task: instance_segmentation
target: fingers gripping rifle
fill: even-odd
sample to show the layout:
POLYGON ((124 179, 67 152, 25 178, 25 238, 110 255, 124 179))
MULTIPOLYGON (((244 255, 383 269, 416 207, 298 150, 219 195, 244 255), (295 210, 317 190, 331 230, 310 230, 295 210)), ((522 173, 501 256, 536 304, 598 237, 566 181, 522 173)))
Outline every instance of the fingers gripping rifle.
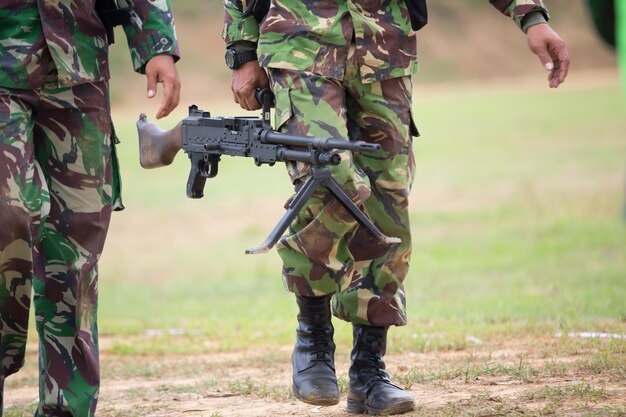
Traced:
POLYGON ((266 252, 274 246, 314 192, 321 186, 326 187, 358 221, 383 243, 399 243, 400 239, 384 235, 354 203, 332 176, 329 166, 339 164, 341 160, 338 150, 348 150, 354 152, 370 152, 380 150, 380 145, 357 141, 350 141, 319 137, 309 137, 274 132, 270 125, 271 92, 264 90, 257 93, 257 99, 263 104, 262 117, 211 117, 210 113, 198 109, 195 105, 190 107, 188 116, 170 131, 164 131, 149 121, 143 113, 137 122, 140 147, 140 162, 143 168, 155 168, 170 164, 181 147, 190 159, 191 168, 187 184, 187 197, 201 199, 207 178, 215 177, 218 172, 218 164, 222 155, 251 157, 257 166, 265 164, 272 165, 279 161, 300 161, 311 163, 311 174, 292 200, 284 215, 263 243, 258 247, 246 250, 247 254, 266 252))

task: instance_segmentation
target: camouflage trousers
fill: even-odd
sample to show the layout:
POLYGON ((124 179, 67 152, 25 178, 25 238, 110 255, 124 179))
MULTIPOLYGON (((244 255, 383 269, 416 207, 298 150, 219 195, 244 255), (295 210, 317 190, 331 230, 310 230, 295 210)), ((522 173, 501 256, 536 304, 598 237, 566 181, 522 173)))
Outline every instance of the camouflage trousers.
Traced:
POLYGON ((0 88, 0 242, 0 384, 23 366, 30 304, 32 292, 36 326, 39 342, 40 398, 36 416, 94 416, 99 388, 99 359, 96 317, 97 309, 97 262, 102 251, 113 205, 117 198, 119 189, 115 155, 111 144, 112 128, 106 82, 79 85, 69 88, 24 90, 0 88))
MULTIPOLYGON (((411 249, 411 241, 408 211, 408 197, 413 180, 414 160, 412 149, 412 136, 417 134, 411 115, 412 86, 410 76, 365 84, 361 82, 355 51, 353 46, 349 54, 344 79, 340 81, 327 77, 284 69, 269 69, 271 86, 276 98, 275 124, 277 129, 288 133, 360 140, 381 145, 382 150, 374 153, 342 153, 342 163, 331 168, 332 174, 356 204, 361 207, 380 230, 387 235, 401 238, 402 244, 387 245, 379 243, 368 230, 358 224, 345 208, 325 189, 316 192, 291 225, 288 234, 276 245, 283 264, 283 279, 289 291, 306 296, 334 295, 332 305, 334 316, 353 323, 383 326, 406 324, 406 304, 403 283, 408 271, 411 249)), ((288 163, 289 174, 297 189, 308 176, 310 168, 306 163, 288 163)))

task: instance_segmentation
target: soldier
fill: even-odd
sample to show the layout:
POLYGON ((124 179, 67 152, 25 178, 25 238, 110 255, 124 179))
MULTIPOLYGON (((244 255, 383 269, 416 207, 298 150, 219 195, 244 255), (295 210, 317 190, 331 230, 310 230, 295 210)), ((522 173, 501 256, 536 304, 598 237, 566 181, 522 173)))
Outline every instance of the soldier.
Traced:
POLYGON ((94 416, 99 392, 99 365, 97 323, 97 262, 102 250, 112 210, 122 209, 118 163, 115 151, 116 138, 111 120, 108 87, 108 43, 113 40, 102 22, 122 17, 135 71, 147 75, 148 98, 155 97, 158 82, 163 84, 164 96, 156 117, 168 115, 178 105, 180 85, 174 63, 179 55, 169 0, 103 1, 2 0, 0 6, 0 233, 0 416, 2 408, 2 390, 5 378, 19 370, 23 364, 32 286, 36 326, 39 338, 40 398, 35 416, 94 416), (115 3, 127 7, 115 16, 96 13, 115 3))
MULTIPOLYGON (((241 0, 225 0, 225 22, 223 37, 227 45, 226 62, 232 70, 232 89, 235 101, 248 110, 260 108, 254 97, 255 89, 270 86, 275 95, 275 127, 283 132, 366 141, 382 145, 380 153, 344 154, 342 164, 332 168, 332 173, 356 203, 362 207, 384 234, 401 238, 402 243, 389 246, 380 245, 327 193, 317 193, 301 212, 277 247, 283 262, 283 278, 287 288, 295 294, 299 309, 296 342, 292 357, 294 395, 303 402, 316 405, 338 404, 339 396, 333 357, 335 348, 330 314, 352 323, 354 336, 347 408, 350 413, 395 414, 412 410, 415 405, 414 397, 392 383, 385 369, 386 334, 389 326, 406 324, 406 302, 402 283, 408 271, 411 245, 408 210, 408 196, 413 179, 414 161, 411 138, 419 135, 411 115, 412 74, 417 70, 416 39, 405 3, 401 0, 381 1, 333 0, 289 0, 273 2, 260 25, 253 15, 246 17, 241 0)), ((512 19, 528 36, 529 46, 549 72, 549 87, 557 87, 566 77, 569 61, 564 43, 547 24, 548 14, 541 0, 490 0, 493 5, 512 19)), ((296 188, 307 178, 309 166, 301 163, 290 163, 287 169, 296 188)), ((251 10, 262 10, 259 0, 251 10)))

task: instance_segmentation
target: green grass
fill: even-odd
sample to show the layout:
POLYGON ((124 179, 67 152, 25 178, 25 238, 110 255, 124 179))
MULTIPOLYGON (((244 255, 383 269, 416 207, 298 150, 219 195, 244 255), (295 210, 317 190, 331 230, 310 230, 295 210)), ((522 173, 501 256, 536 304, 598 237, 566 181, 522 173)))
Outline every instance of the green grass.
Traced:
MULTIPOLYGON (((465 337, 551 336, 555 331, 625 332, 626 312, 626 228, 623 210, 626 169, 626 112, 617 88, 566 88, 559 91, 462 91, 455 95, 415 97, 414 114, 422 135, 414 144, 417 163, 411 214, 415 250, 406 286, 410 324, 391 333, 393 350, 461 349, 467 345, 465 337)), ((277 254, 244 255, 244 250, 261 242, 282 214, 282 205, 292 192, 283 166, 257 168, 249 159, 224 157, 217 178, 207 181, 204 198, 195 202, 184 197, 188 162, 182 153, 172 167, 148 171, 139 168, 133 121, 120 117, 117 129, 124 142, 118 148, 123 170, 125 212, 116 213, 101 264, 100 291, 100 327, 102 334, 131 337, 104 348, 119 353, 184 352, 239 349, 251 346, 274 346, 292 343, 296 309, 292 295, 284 290, 280 276, 280 262, 277 254), (142 336, 147 329, 159 329, 164 335, 142 336)), ((339 343, 349 344, 350 327, 336 324, 339 343)), ((232 105, 211 109, 215 115, 234 113, 232 105)), ((177 116, 166 121, 174 125, 177 116)))
POLYGON ((228 383, 228 391, 233 394, 245 396, 253 396, 261 398, 270 398, 282 400, 286 400, 295 398, 291 391, 291 387, 285 384, 277 385, 270 385, 264 381, 256 381, 247 376, 228 383))
POLYGON ((9 417, 28 417, 33 416, 35 411, 37 408, 37 402, 30 404, 26 406, 11 406, 4 410, 4 416, 9 417))

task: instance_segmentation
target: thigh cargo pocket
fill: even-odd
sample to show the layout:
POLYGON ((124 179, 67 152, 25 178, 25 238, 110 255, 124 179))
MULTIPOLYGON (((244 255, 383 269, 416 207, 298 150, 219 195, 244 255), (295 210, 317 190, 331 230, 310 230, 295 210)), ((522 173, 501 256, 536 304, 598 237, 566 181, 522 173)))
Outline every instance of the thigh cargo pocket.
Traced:
MULTIPOLYGON (((283 131, 283 128, 289 130, 291 126, 285 126, 288 121, 293 117, 293 112, 289 88, 282 88, 278 86, 275 86, 275 102, 274 123, 276 131, 283 131)), ((288 133, 297 133, 289 131, 288 133)))
MULTIPOLYGON (((289 87, 282 87, 276 84, 274 86, 275 101, 274 122, 275 130, 284 133, 303 135, 302 130, 294 116, 293 107, 289 87)), ((308 175, 310 171, 310 166, 308 163, 292 161, 287 161, 286 166, 292 183, 295 184, 308 175)))
POLYGON ((117 137, 112 119, 111 120, 111 135, 110 139, 111 145, 111 154, 110 156, 112 172, 112 209, 119 212, 125 208, 122 202, 121 191, 121 180, 120 165, 116 148, 120 142, 118 137, 117 137))

